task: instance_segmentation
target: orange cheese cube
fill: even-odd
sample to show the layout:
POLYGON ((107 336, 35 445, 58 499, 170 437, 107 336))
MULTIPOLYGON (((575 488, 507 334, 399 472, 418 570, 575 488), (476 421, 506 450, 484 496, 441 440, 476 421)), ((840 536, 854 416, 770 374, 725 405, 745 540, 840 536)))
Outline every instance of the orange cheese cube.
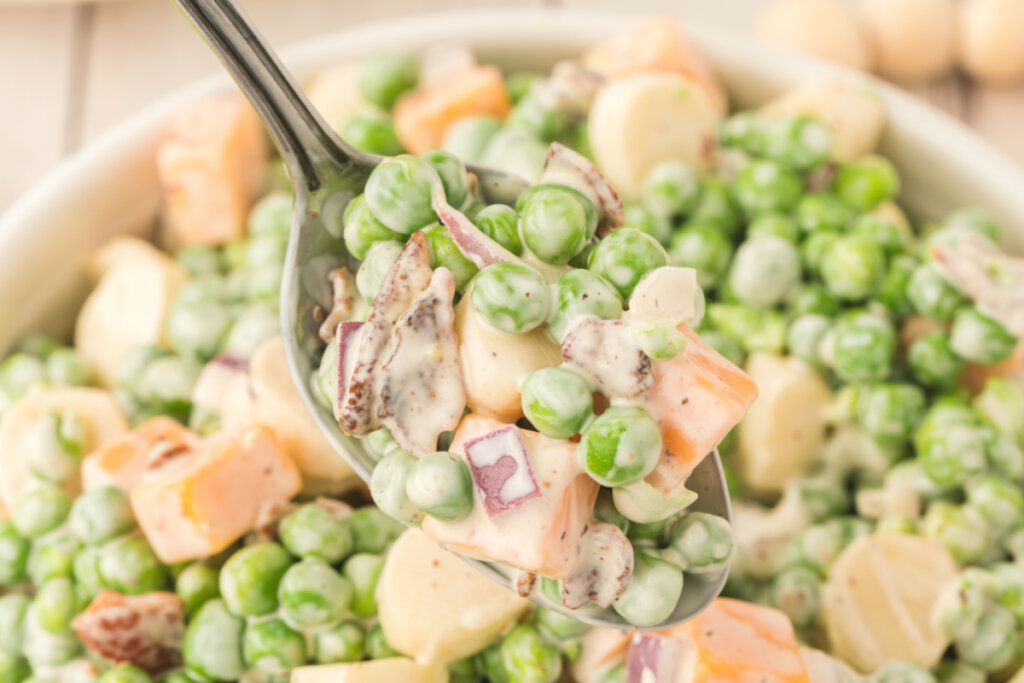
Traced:
POLYGON ((167 223, 182 244, 220 245, 245 235, 247 214, 260 188, 267 159, 267 150, 261 122, 249 103, 238 97, 201 100, 181 111, 172 122, 168 136, 157 149, 157 168, 165 199, 167 223))
POLYGON ((582 58, 583 64, 589 69, 612 78, 636 73, 666 71, 679 73, 689 77, 705 90, 717 110, 724 114, 728 107, 727 97, 722 85, 700 53, 696 51, 686 38, 676 20, 668 14, 657 14, 619 33, 585 52, 582 58))
POLYGON ((477 66, 465 70, 448 79, 418 89, 404 96, 398 101, 394 110, 394 120, 396 132, 403 146, 412 154, 418 155, 439 148, 448 127, 463 117, 480 115, 504 119, 511 107, 500 70, 493 66, 477 66))
POLYGON ((501 562, 556 578, 566 578, 580 561, 580 540, 590 522, 599 486, 580 469, 574 443, 542 436, 538 433, 516 428, 491 418, 471 414, 463 417, 449 451, 465 457, 467 444, 496 430, 511 427, 517 431, 525 449, 536 489, 501 511, 488 513, 481 489, 477 485, 473 511, 466 517, 456 522, 444 522, 428 516, 422 524, 423 532, 460 553, 501 562))
POLYGON ((748 407, 758 395, 757 386, 743 371, 724 358, 686 325, 682 323, 678 328, 687 338, 687 348, 672 360, 653 362, 654 384, 648 396, 649 410, 661 429, 665 452, 655 469, 645 480, 670 495, 678 493, 691 472, 743 417, 748 407))
POLYGON ((141 424, 132 431, 108 442, 88 455, 82 462, 83 488, 87 490, 107 486, 113 486, 129 491, 142 480, 150 456, 158 457, 157 446, 164 452, 194 448, 199 441, 199 436, 171 418, 159 416, 152 418, 141 424))
POLYGON ((141 482, 130 493, 132 507, 141 528, 160 559, 168 564, 216 554, 257 526, 267 512, 280 508, 301 490, 301 478, 298 470, 270 429, 262 426, 255 426, 243 430, 222 432, 203 440, 195 448, 169 452, 163 460, 149 462, 141 482))

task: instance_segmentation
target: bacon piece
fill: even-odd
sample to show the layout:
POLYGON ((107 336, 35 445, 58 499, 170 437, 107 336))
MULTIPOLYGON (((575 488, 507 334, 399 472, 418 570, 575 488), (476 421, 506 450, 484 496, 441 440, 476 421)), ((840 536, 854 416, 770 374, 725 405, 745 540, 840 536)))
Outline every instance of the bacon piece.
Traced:
POLYGON ((940 245, 932 247, 931 251, 946 279, 973 299, 983 311, 996 319, 1015 335, 1024 337, 1024 259, 1012 256, 1001 251, 984 238, 968 235, 950 245, 940 245))
POLYGON ((630 398, 638 396, 650 389, 654 381, 651 358, 640 349, 635 339, 629 322, 621 320, 602 320, 595 318, 587 318, 580 322, 566 335, 562 345, 562 358, 566 365, 588 378, 597 390, 609 397, 620 398, 630 398))
POLYGON ((587 158, 557 142, 553 142, 550 146, 540 182, 550 182, 568 186, 579 191, 590 199, 601 213, 598 228, 598 234, 604 234, 624 224, 624 211, 621 199, 617 191, 610 185, 596 165, 587 158))
POLYGON ((348 320, 353 316, 359 296, 352 273, 343 267, 332 270, 329 276, 333 293, 333 306, 319 329, 319 336, 325 343, 329 343, 334 336, 339 323, 348 320))
POLYGON ((365 322, 346 321, 338 324, 335 333, 338 341, 337 350, 337 391, 333 407, 335 418, 340 420, 340 407, 343 403, 348 383, 348 378, 352 372, 360 340, 362 336, 361 332, 365 322))
POLYGON ((372 409, 379 359, 385 352, 393 328, 398 319, 420 294, 426 290, 430 283, 432 272, 429 246, 423 232, 417 232, 412 235, 396 261, 388 272, 377 296, 373 301, 369 316, 364 327, 352 372, 345 384, 345 394, 340 402, 338 414, 340 424, 345 434, 363 436, 380 426, 372 409))
POLYGON ((492 517, 540 496, 540 491, 529 463, 528 455, 518 430, 513 424, 468 441, 465 446, 465 451, 477 489, 481 492, 484 507, 488 515, 492 517))
POLYGON ((129 663, 145 670, 151 674, 156 674, 181 665, 182 659, 181 650, 185 634, 184 601, 175 594, 161 591, 132 597, 106 589, 98 595, 84 612, 75 617, 72 624, 76 634, 89 649, 112 664, 129 663))
POLYGON ((626 683, 644 683, 648 681, 677 681, 684 671, 687 663, 696 660, 696 648, 691 640, 676 639, 653 633, 637 633, 633 637, 628 650, 626 667, 627 671, 626 683))
POLYGON ((377 416, 400 446, 417 456, 435 451, 440 433, 457 427, 466 404, 466 393, 463 384, 452 305, 455 289, 454 278, 448 269, 442 267, 435 270, 428 287, 399 318, 392 332, 388 355, 380 367, 380 390, 377 416))
POLYGON ((611 605, 626 589, 627 581, 633 572, 634 562, 633 547, 625 535, 617 526, 606 523, 598 523, 588 528, 581 542, 585 547, 580 562, 568 577, 562 581, 562 595, 565 606, 574 609, 591 602, 603 607, 611 605))

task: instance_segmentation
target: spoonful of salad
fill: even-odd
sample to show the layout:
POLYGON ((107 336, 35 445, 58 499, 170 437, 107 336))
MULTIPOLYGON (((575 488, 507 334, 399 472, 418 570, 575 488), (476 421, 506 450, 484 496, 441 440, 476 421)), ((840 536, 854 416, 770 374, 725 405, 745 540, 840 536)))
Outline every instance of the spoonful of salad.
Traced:
MULTIPOLYGON (((292 377, 325 438, 369 485, 375 503, 386 513, 424 532, 492 578, 550 608, 592 625, 665 629, 695 616, 717 596, 724 583, 732 548, 728 496, 715 446, 740 419, 757 392, 752 381, 692 332, 703 314, 703 294, 692 269, 671 267, 661 244, 638 230, 623 227, 622 201, 591 161, 559 143, 552 144, 538 185, 438 150, 389 158, 364 154, 338 137, 324 122, 249 22, 229 0, 175 0, 224 63, 263 119, 285 162, 295 190, 294 216, 282 291, 282 331, 292 377)), ((554 74, 553 90, 570 82, 594 84, 596 77, 569 63, 554 74)), ((442 107, 428 91, 402 94, 403 101, 442 107)), ((416 81, 385 84, 391 98, 416 81)))

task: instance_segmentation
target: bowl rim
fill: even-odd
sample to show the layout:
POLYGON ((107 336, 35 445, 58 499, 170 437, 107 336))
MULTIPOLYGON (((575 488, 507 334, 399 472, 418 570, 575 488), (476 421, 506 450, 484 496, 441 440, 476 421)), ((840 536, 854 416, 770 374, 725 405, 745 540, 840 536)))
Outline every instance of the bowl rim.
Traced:
MULTIPOLYGON (((552 53, 556 47, 571 55, 605 35, 651 14, 569 8, 536 7, 532 8, 484 8, 411 15, 399 19, 371 22, 309 38, 280 50, 286 65, 302 78, 313 71, 379 50, 381 45, 396 44, 420 47, 445 42, 468 42, 476 51, 525 56, 532 44, 552 53)), ((1024 169, 959 120, 889 83, 836 65, 767 47, 748 37, 714 28, 688 24, 675 14, 685 31, 714 66, 748 71, 758 65, 757 87, 762 93, 779 91, 800 79, 836 76, 868 83, 884 101, 889 119, 883 141, 897 122, 898 138, 907 137, 919 148, 925 138, 958 152, 959 176, 984 178, 984 201, 996 201, 995 213, 1002 221, 1024 225, 1024 169)), ((105 183, 121 162, 149 144, 164 130, 168 119, 186 103, 201 96, 228 90, 234 86, 226 74, 217 74, 176 89, 111 126, 64 159, 21 194, 0 216, 0 258, 11 263, 27 260, 45 239, 52 243, 68 229, 60 222, 67 187, 81 194, 84 186, 95 190, 97 176, 105 183)), ((1014 236, 1019 246, 1024 234, 1014 236)))

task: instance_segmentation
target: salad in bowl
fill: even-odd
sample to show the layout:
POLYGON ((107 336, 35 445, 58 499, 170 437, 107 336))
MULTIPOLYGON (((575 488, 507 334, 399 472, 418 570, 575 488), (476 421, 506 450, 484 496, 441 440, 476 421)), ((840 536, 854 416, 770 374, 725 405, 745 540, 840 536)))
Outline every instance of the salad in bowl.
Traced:
POLYGON ((381 54, 323 71, 308 84, 311 100, 349 142, 385 159, 342 217, 338 249, 345 266, 329 273, 332 301, 321 309, 322 366, 308 379, 339 425, 379 458, 367 488, 319 433, 289 376, 276 310, 292 210, 289 186, 252 110, 239 97, 212 97, 184 106, 152 155, 163 192, 161 248, 136 238, 116 238, 90 258, 90 288, 69 346, 37 334, 24 339, 0 367, 0 681, 319 681, 685 683, 729 681, 981 682, 1012 679, 1024 663, 1024 488, 1024 262, 1003 250, 1002 226, 981 208, 964 209, 937 221, 912 220, 900 206, 900 170, 877 151, 887 112, 874 86, 852 76, 800 84, 756 109, 729 112, 726 89, 672 19, 657 16, 619 32, 544 74, 501 71, 460 48, 381 54), (465 162, 513 171, 533 184, 513 206, 483 206, 465 162), (702 511, 689 476, 717 449, 733 501, 732 519, 702 511), (728 574, 722 597, 684 625, 657 630, 693 581, 728 574), (525 598, 537 596, 583 613, 611 608, 637 630, 595 628, 525 598), (517 568, 517 592, 479 576, 452 551, 517 568))

